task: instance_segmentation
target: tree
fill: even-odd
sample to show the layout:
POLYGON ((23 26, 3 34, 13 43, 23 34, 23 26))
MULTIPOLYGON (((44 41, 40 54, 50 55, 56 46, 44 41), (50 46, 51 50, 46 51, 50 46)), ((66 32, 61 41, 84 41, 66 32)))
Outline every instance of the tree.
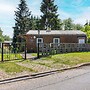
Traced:
POLYGON ((90 26, 89 25, 85 25, 85 27, 81 30, 84 31, 86 33, 89 44, 90 42, 90 26))
POLYGON ((88 41, 89 44, 90 42, 90 21, 86 20, 86 22, 84 26, 81 30, 86 33, 88 41))
POLYGON ((0 27, 0 42, 4 42, 4 39, 2 34, 3 32, 0 27))
POLYGON ((61 28, 61 24, 60 26, 61 22, 60 24, 60 19, 58 19, 58 15, 57 12, 58 8, 57 5, 54 5, 54 0, 43 0, 41 4, 41 5, 40 9, 43 14, 42 16, 41 14, 41 21, 40 19, 41 29, 48 29, 57 30, 61 28))
POLYGON ((29 20, 31 13, 28 8, 25 0, 20 0, 20 3, 17 8, 17 11, 15 11, 15 17, 16 15, 15 22, 15 26, 12 28, 14 29, 13 42, 21 42, 22 40, 22 38, 21 40, 19 36, 26 33, 27 31, 28 33, 29 27, 28 29, 29 25, 29 20))
POLYGON ((3 32, 1 28, 0 27, 0 35, 1 37, 3 32))
POLYGON ((64 30, 72 30, 73 28, 73 22, 71 18, 67 18, 69 19, 65 19, 63 22, 64 26, 64 30))
POLYGON ((75 24, 75 28, 76 30, 80 30, 84 27, 83 26, 79 24, 75 24))
POLYGON ((9 41, 10 41, 10 37, 6 35, 3 35, 3 32, 1 28, 0 29, 0 42, 9 41))
POLYGON ((29 30, 36 30, 40 29, 40 18, 32 15, 31 16, 29 20, 29 30))

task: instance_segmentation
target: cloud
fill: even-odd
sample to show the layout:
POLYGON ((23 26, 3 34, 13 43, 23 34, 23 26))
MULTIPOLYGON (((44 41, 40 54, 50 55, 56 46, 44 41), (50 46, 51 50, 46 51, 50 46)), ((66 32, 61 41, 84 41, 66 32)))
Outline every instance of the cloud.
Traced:
POLYGON ((3 35, 7 35, 11 37, 12 39, 13 35, 13 31, 12 26, 8 25, 2 25, 1 29, 3 30, 3 35))
POLYGON ((4 36, 5 35, 9 35, 8 36, 12 37, 13 33, 13 29, 12 28, 14 25, 14 11, 16 10, 16 6, 15 3, 8 2, 8 0, 7 1, 5 0, 1 0, 0 5, 0 26, 3 31, 4 36))
POLYGON ((0 3, 0 13, 13 13, 14 12, 16 8, 12 5, 8 4, 4 4, 0 3))
POLYGON ((86 22, 86 20, 90 20, 90 7, 86 7, 88 8, 84 8, 82 13, 77 16, 75 20, 74 18, 74 23, 79 23, 84 25, 86 22))
POLYGON ((75 7, 82 6, 85 2, 87 0, 72 0, 71 5, 75 7))
POLYGON ((63 19, 70 18, 72 16, 70 14, 62 10, 58 10, 59 18, 63 19))

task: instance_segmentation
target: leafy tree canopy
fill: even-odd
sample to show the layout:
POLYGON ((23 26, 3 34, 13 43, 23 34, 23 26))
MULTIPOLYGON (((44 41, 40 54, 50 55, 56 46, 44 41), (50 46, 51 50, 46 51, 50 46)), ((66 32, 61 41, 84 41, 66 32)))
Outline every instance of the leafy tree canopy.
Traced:
POLYGON ((10 39, 10 37, 6 35, 3 35, 3 32, 1 28, 0 29, 0 42, 9 41, 10 39))

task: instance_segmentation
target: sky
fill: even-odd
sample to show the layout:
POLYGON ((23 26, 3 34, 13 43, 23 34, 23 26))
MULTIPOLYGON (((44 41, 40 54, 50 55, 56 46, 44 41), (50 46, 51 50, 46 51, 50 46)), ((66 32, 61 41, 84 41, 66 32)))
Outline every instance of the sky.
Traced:
MULTIPOLYGON (((84 25, 86 21, 86 20, 90 20, 90 0, 55 0, 55 5, 59 6, 58 7, 58 10, 59 18, 63 20, 63 19, 72 18, 73 22, 77 24, 78 23, 84 25)), ((9 35, 7 36, 13 37, 13 28, 11 27, 14 27, 15 22, 14 18, 15 20, 15 15, 14 11, 16 11, 19 3, 20 3, 19 0, 0 0, 0 26, 3 31, 4 36, 5 35, 9 35)), ((39 16, 43 13, 40 12, 40 8, 42 0, 26 0, 28 7, 33 15, 39 16)))

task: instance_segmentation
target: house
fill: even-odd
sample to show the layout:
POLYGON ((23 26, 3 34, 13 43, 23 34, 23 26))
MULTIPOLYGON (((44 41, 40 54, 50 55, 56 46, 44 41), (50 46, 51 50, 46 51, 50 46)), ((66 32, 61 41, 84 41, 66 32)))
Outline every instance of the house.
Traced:
POLYGON ((37 48, 37 43, 80 43, 81 44, 86 43, 87 39, 86 34, 83 32, 79 30, 64 30, 66 31, 62 30, 30 30, 30 31, 26 33, 25 37, 27 46, 27 52, 36 52, 37 48))
MULTIPOLYGON (((3 44, 4 42, 4 46, 8 46, 13 42, 11 41, 4 41, 3 44)), ((0 48, 2 48, 2 42, 0 42, 0 48)))

